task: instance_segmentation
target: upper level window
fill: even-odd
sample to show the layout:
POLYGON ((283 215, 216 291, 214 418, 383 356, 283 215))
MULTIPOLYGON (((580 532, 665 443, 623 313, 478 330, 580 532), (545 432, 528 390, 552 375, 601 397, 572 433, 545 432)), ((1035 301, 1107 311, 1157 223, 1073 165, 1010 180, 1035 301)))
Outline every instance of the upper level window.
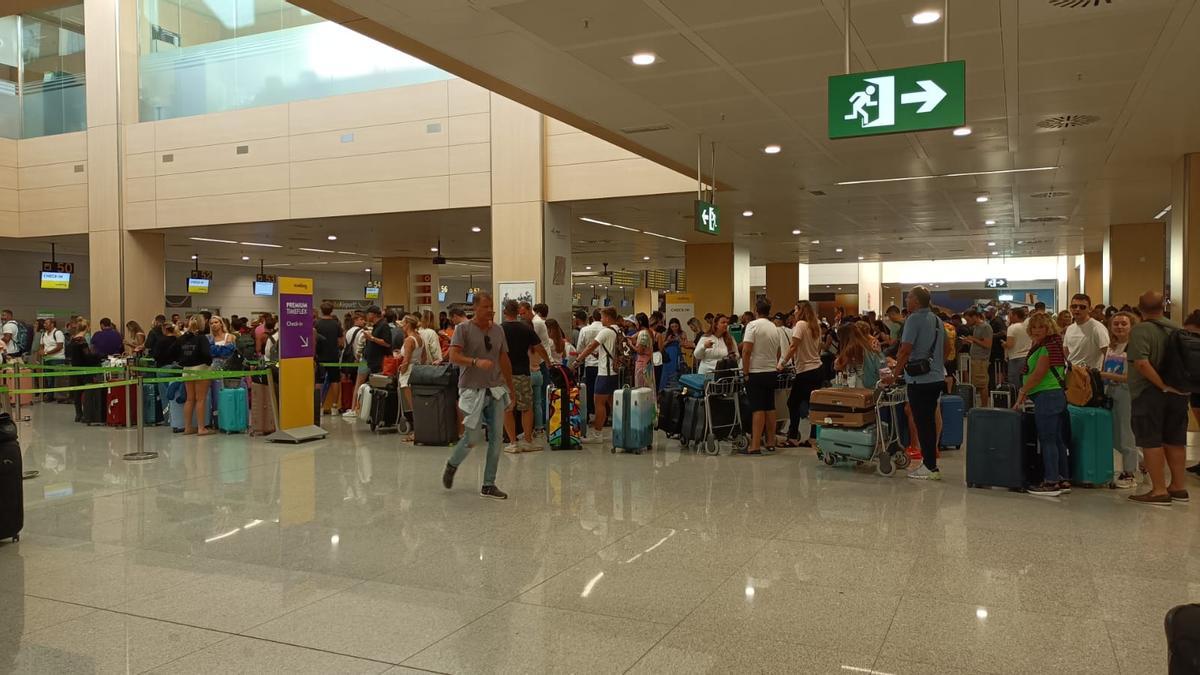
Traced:
POLYGON ((86 129, 86 97, 84 17, 83 4, 77 3, 37 10, 26 14, 0 17, 0 136, 11 138, 29 138, 78 131, 86 129))

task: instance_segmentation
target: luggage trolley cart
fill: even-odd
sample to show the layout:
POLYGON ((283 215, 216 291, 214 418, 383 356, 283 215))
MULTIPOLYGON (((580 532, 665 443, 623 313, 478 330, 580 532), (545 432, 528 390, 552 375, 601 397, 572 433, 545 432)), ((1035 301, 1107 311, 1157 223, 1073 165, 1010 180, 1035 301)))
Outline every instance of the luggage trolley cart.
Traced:
POLYGON ((877 401, 878 470, 881 475, 891 475, 895 469, 905 470, 909 465, 912 459, 906 454, 908 423, 905 407, 907 403, 906 387, 894 386, 883 390, 877 401))
POLYGON ((748 447, 749 439, 744 431, 741 417, 740 400, 743 384, 740 371, 734 371, 729 374, 722 373, 720 377, 716 377, 706 382, 704 393, 705 419, 705 438, 701 446, 708 455, 719 455, 719 441, 728 440, 731 445, 731 454, 744 450, 748 447), (729 424, 714 424, 713 409, 713 402, 732 403, 733 414, 729 424))

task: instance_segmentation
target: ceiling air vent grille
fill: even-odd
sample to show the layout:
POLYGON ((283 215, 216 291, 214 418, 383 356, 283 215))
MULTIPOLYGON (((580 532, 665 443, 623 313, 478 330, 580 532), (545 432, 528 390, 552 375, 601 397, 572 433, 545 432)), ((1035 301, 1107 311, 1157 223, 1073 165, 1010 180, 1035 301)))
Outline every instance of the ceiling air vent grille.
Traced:
POLYGON ((1093 124, 1100 120, 1099 116, 1087 114, 1066 114, 1049 117, 1037 122, 1036 126, 1042 129, 1061 129, 1081 127, 1093 124))
POLYGON ((618 129, 623 133, 630 135, 668 130, 671 128, 669 124, 662 123, 639 126, 627 127, 618 129))
POLYGON ((1063 191, 1046 191, 1030 194, 1029 197, 1035 199, 1055 199, 1069 196, 1072 193, 1063 191))
POLYGON ((1049 4, 1056 7, 1065 8, 1079 8, 1098 7, 1112 4, 1112 0, 1049 0, 1049 4))
POLYGON ((1042 216, 1020 217, 1020 223, 1047 223, 1068 221, 1068 217, 1059 215, 1049 215, 1047 216, 1042 216))

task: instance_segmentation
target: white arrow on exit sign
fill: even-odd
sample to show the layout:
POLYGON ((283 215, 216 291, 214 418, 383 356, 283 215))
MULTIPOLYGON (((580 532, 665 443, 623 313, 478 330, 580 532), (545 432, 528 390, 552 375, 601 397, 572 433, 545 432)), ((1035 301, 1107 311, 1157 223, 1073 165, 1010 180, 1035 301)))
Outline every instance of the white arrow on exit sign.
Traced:
POLYGON ((921 80, 916 83, 921 87, 922 91, 918 92, 903 93, 901 96, 901 103, 906 104, 921 103, 921 106, 915 111, 918 113, 926 113, 934 110, 939 103, 946 97, 947 92, 931 80, 921 80))

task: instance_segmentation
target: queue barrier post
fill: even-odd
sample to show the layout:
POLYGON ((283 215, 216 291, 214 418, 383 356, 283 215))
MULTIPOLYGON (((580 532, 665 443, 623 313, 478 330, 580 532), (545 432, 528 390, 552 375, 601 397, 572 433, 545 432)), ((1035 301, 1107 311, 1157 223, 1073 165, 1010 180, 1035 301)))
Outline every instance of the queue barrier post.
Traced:
MULTIPOLYGON (((145 410, 143 391, 143 376, 139 372, 136 379, 136 394, 140 400, 139 405, 135 406, 137 419, 137 451, 123 454, 122 459, 129 461, 147 461, 157 459, 160 453, 145 450, 144 418, 145 410)), ((127 414, 129 408, 128 395, 127 397, 127 414)))

